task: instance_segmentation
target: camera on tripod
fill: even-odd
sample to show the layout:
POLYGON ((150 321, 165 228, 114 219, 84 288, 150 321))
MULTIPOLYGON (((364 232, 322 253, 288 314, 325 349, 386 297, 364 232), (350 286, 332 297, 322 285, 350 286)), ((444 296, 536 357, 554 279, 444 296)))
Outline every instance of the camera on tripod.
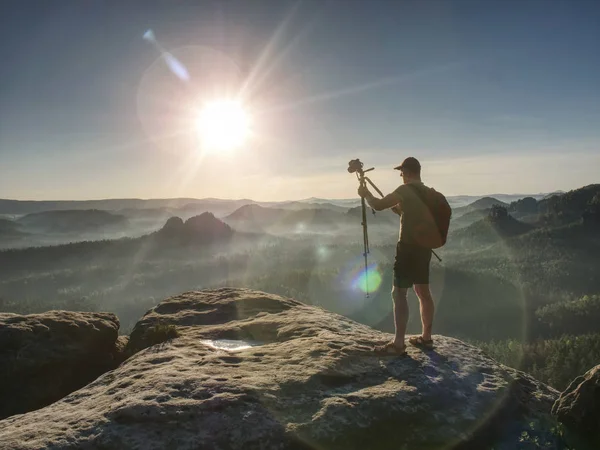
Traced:
POLYGON ((359 159, 355 159, 348 162, 348 171, 349 173, 353 173, 358 172, 360 175, 362 171, 363 164, 359 159))

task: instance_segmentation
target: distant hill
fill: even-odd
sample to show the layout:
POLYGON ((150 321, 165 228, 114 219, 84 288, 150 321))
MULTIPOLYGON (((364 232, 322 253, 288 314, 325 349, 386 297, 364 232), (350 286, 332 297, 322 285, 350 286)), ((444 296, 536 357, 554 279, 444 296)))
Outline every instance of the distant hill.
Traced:
POLYGON ((116 199, 96 200, 74 201, 67 200, 63 201, 28 201, 0 199, 0 214, 9 214, 22 215, 41 212, 60 210, 92 210, 90 209, 113 211, 131 208, 145 208, 178 207, 186 204, 195 199, 185 199, 152 199, 148 200, 136 199, 116 199))
POLYGON ((498 193, 494 194, 474 196, 470 195, 465 195, 447 196, 447 200, 453 209, 457 209, 461 207, 467 206, 475 202, 480 199, 487 198, 492 198, 504 204, 509 204, 525 197, 532 197, 538 200, 544 198, 545 194, 541 193, 537 194, 505 194, 498 193))
POLYGON ((245 204, 254 202, 248 199, 235 200, 208 198, 201 199, 187 198, 175 198, 173 199, 118 199, 71 201, 28 201, 0 199, 0 214, 7 214, 22 215, 41 212, 60 210, 94 210, 114 211, 134 209, 171 208, 169 209, 188 208, 199 209, 203 211, 224 211, 228 213, 245 204))
POLYGON ((261 206, 257 204, 249 204, 241 207, 222 219, 227 223, 233 226, 237 229, 246 231, 259 232, 264 231, 280 222, 281 218, 290 212, 283 209, 277 208, 272 208, 261 206))
POLYGON ((300 202, 295 201, 291 202, 285 202, 277 203, 273 206, 280 209, 293 210, 316 209, 324 209, 339 212, 346 212, 349 208, 346 206, 342 206, 336 205, 332 203, 326 202, 319 202, 315 203, 307 202, 300 202))
POLYGON ((8 232, 17 230, 19 228, 19 224, 11 220, 5 219, 0 218, 0 232, 8 232))
POLYGON ((580 221, 585 213, 593 209, 600 207, 600 184, 593 184, 561 194, 556 194, 539 201, 538 204, 538 212, 540 215, 540 222, 547 224, 560 225, 580 221))
POLYGON ((158 208, 126 208, 119 210, 115 211, 114 213, 122 215, 128 218, 137 219, 143 219, 147 220, 154 219, 162 219, 170 217, 176 215, 177 209, 170 208, 164 207, 158 208))
POLYGON ((596 214, 600 213, 600 184, 592 184, 578 189, 563 193, 555 193, 540 199, 536 199, 532 197, 527 197, 511 203, 508 209, 511 214, 516 217, 539 226, 560 226, 580 222, 586 217, 589 219, 596 214))
POLYGON ((41 233, 70 233, 91 232, 101 230, 108 227, 122 227, 128 224, 127 219, 123 216, 110 213, 106 211, 98 210, 57 210, 28 214, 18 219, 17 223, 23 227, 26 231, 31 231, 41 233))
POLYGON ((253 200, 246 199, 238 200, 201 199, 201 200, 190 202, 177 208, 177 215, 184 217, 190 217, 190 215, 198 215, 206 212, 210 212, 216 216, 223 217, 231 213, 240 207, 249 204, 256 204, 253 200))
POLYGON ((328 199, 312 197, 310 198, 295 201, 295 203, 303 203, 313 205, 323 204, 327 204, 341 207, 347 209, 355 206, 361 203, 358 197, 354 198, 344 199, 328 199))
POLYGON ((277 225, 284 226, 297 226, 301 227, 298 231, 309 228, 322 230, 325 231, 330 231, 345 223, 345 214, 327 209, 303 209, 295 211, 291 211, 287 214, 281 217, 281 218, 277 225))
POLYGON ((532 197, 526 197, 511 203, 508 208, 509 212, 513 213, 517 213, 522 215, 533 214, 538 214, 538 200, 532 197))
POLYGON ((450 230, 455 230, 466 227, 480 220, 485 218, 489 214, 490 208, 484 208, 482 209, 477 209, 467 212, 463 214, 459 214, 457 217, 453 215, 451 221, 450 230))
POLYGON ((240 221, 250 221, 262 224, 276 222, 283 216, 290 213, 282 208, 272 208, 261 206, 257 204, 248 204, 239 208, 224 218, 224 220, 237 222, 240 221))
POLYGON ((560 190, 545 194, 540 200, 542 199, 546 199, 556 195, 561 195, 565 193, 565 191, 560 190))
POLYGON ((346 222, 346 214, 325 208, 307 208, 287 210, 283 208, 273 208, 265 207, 254 204, 243 206, 224 218, 224 221, 242 229, 247 230, 294 231, 312 230, 329 231, 346 222))
POLYGON ((506 207, 510 205, 503 202, 493 197, 483 197, 467 205, 462 207, 454 208, 452 214, 453 218, 457 218, 469 212, 477 210, 485 210, 490 208, 494 205, 506 207))
POLYGON ((472 246, 481 245, 492 244, 505 239, 521 235, 529 232, 535 229, 533 225, 522 222, 509 215, 504 207, 497 208, 502 211, 504 215, 500 217, 493 217, 494 207, 489 211, 487 216, 463 228, 457 229, 451 229, 451 233, 449 237, 449 242, 451 246, 460 246, 465 249, 472 246))
POLYGON ((0 218, 0 240, 19 238, 25 237, 28 234, 23 231, 21 226, 16 222, 11 220, 5 219, 0 218))

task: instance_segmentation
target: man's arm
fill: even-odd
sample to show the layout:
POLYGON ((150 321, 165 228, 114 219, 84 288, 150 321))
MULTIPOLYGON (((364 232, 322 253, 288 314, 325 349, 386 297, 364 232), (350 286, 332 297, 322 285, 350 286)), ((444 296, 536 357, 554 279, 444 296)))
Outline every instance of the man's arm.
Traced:
MULTIPOLYGON (((398 206, 401 202, 401 198, 397 193, 393 192, 380 199, 375 197, 372 193, 368 192, 366 193, 365 198, 370 206, 375 210, 378 211, 398 206)), ((400 212, 394 211, 398 214, 400 212)), ((399 209, 398 207, 394 209, 399 209)))

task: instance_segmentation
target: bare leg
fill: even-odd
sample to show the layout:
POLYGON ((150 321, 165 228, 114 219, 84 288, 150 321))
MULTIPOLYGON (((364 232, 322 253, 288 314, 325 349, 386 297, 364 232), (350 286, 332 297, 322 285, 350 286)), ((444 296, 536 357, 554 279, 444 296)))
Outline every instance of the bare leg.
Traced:
POLYGON ((422 336, 424 340, 431 340, 433 319, 435 308, 431 292, 428 284, 414 284, 414 290, 420 301, 420 312, 422 324, 422 336))
POLYGON ((403 288, 393 287, 392 292, 392 296, 394 304, 394 312, 395 334, 394 344, 399 347, 404 347, 405 336, 409 312, 407 300, 407 289, 403 288))

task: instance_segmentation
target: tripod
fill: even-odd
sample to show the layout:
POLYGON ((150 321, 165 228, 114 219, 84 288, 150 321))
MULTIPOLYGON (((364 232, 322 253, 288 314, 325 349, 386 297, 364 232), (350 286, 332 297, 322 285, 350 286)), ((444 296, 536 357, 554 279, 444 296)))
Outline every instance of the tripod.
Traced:
MULTIPOLYGON (((366 201, 364 197, 361 197, 362 218, 363 236, 364 253, 363 253, 365 264, 365 284, 366 298, 369 298, 368 279, 368 255, 369 251, 368 232, 366 208, 366 201)), ((357 178, 361 187, 366 187, 366 181, 383 197, 384 195, 370 179, 364 175, 367 172, 374 170, 374 167, 366 170, 359 169, 355 171, 357 178)), ((371 213, 375 214, 375 210, 373 208, 371 213)))

